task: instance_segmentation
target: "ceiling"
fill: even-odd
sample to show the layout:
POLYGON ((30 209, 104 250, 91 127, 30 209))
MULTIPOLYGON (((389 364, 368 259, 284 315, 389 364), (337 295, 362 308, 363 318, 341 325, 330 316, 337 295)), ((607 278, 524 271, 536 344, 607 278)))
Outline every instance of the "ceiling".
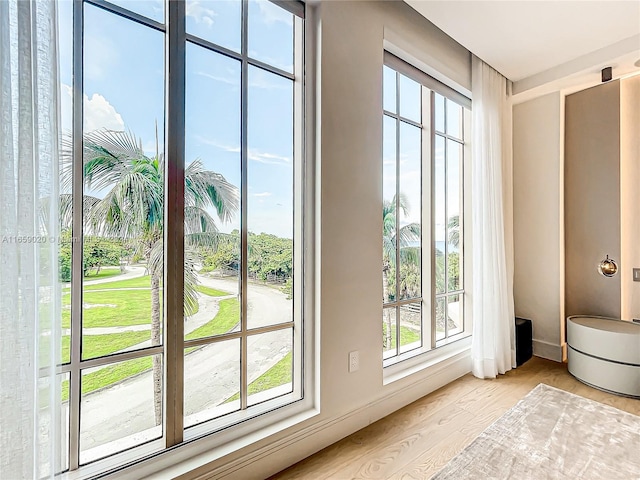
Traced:
POLYGON ((412 7, 450 36, 514 82, 514 93, 538 87, 573 75, 586 74, 597 75, 604 66, 610 65, 614 66, 614 78, 640 69, 634 65, 640 58, 640 0, 524 1, 490 1, 484 0, 466 1, 450 0, 446 1, 404 0, 412 7))

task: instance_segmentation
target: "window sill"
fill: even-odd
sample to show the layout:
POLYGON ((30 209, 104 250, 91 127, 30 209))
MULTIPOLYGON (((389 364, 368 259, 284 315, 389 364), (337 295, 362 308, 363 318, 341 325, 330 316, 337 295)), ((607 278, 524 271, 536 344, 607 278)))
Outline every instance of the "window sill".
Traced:
POLYGON ((417 352, 415 355, 387 366, 383 370, 383 385, 387 385, 402 379, 426 369, 450 361, 456 360, 469 354, 471 347, 471 334, 464 336, 458 336, 449 339, 441 344, 435 349, 423 353, 417 352))
POLYGON ((138 461, 132 461, 131 452, 124 452, 82 467, 72 472, 66 472, 58 476, 58 480, 84 480, 96 478, 119 480, 137 480, 141 478, 158 479, 175 478, 201 468, 234 452, 303 422, 319 414, 319 409, 315 407, 311 401, 302 399, 293 404, 287 405, 268 415, 264 415, 242 422, 231 429, 223 430, 189 441, 187 434, 185 443, 169 449, 162 449, 162 440, 156 440, 136 449, 138 461), (146 454, 146 458, 139 458, 146 454))

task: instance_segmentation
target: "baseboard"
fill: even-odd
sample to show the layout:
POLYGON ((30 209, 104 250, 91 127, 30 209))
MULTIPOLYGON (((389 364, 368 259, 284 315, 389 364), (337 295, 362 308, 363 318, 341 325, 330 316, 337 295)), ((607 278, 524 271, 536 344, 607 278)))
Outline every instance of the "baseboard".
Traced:
POLYGON ((558 362, 562 362, 563 358, 563 350, 562 346, 540 340, 533 339, 533 355, 558 362))
POLYGON ((191 478, 200 480, 211 479, 263 479, 305 458, 380 419, 470 372, 470 354, 468 349, 428 369, 421 378, 361 407, 334 418, 325 419, 307 426, 279 440, 236 459, 205 472, 201 470, 191 478))

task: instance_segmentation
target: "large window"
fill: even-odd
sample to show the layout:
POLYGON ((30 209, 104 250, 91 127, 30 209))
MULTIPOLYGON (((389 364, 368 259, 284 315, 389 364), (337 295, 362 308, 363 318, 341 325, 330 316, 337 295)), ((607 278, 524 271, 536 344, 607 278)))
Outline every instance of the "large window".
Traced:
POLYGON ((94 471, 107 470, 219 431, 228 436, 232 426, 303 399, 303 193, 303 5, 297 2, 188 0, 184 2, 75 0, 59 2, 63 145, 60 261, 62 317, 62 349, 59 369, 63 433, 60 472, 98 462, 94 471))
POLYGON ((466 330, 464 310, 464 168, 470 104, 468 99, 390 54, 386 54, 383 70, 383 271, 383 307, 382 311, 383 357, 385 365, 438 347, 463 336, 466 330))

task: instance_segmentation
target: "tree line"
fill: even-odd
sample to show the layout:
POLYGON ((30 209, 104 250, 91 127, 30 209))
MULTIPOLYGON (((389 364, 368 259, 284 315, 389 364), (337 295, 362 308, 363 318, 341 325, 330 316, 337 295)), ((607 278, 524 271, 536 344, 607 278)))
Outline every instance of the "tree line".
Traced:
MULTIPOLYGON (((250 276, 263 281, 275 277, 284 282, 291 278, 293 271, 293 240, 266 233, 256 234, 249 231, 247 240, 248 250, 247 268, 250 276)), ((240 236, 237 229, 230 233, 221 237, 215 249, 203 247, 203 272, 217 270, 238 271, 240 264, 240 236)))

